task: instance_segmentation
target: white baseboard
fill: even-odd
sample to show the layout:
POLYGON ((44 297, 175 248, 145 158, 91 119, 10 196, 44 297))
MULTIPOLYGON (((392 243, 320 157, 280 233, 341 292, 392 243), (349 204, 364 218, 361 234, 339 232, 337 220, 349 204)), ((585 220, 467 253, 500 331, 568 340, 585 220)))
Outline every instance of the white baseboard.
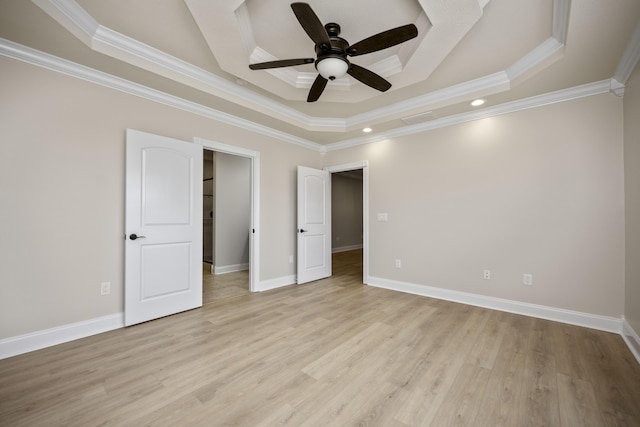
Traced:
POLYGON ((640 338, 638 334, 624 318, 623 319, 622 336, 626 343, 638 362, 640 364, 640 338))
POLYGON ((0 359, 3 359, 63 343, 124 327, 124 313, 115 314, 87 320, 18 336, 0 340, 0 359))
POLYGON ((336 253, 354 250, 363 248, 363 245, 361 244, 357 245, 353 245, 337 247, 333 247, 332 249, 332 253, 336 253))
POLYGON ((249 263, 241 263, 243 264, 238 264, 222 266, 216 266, 212 270, 212 274, 217 275, 224 274, 234 272, 248 270, 249 268, 249 263))
POLYGON ((296 276, 291 274, 290 276, 286 276, 278 278, 262 281, 258 285, 256 291, 259 292, 270 290, 286 286, 291 285, 296 283, 296 276))
POLYGON ((407 283, 369 276, 368 284, 372 286, 455 302, 507 312, 580 326, 620 334, 622 333, 622 318, 610 317, 527 303, 444 289, 430 286, 407 283))
MULTIPOLYGON (((87 320, 31 333, 0 340, 0 360, 37 350, 71 341, 124 327, 124 312, 87 320)), ((257 291, 259 292, 290 285, 296 283, 296 276, 292 275, 260 282, 257 291)))
MULTIPOLYGON (((373 277, 369 277, 368 285, 381 288, 450 301, 534 317, 616 333, 621 335, 640 364, 640 338, 624 318, 609 317, 508 300, 433 287, 373 277)), ((0 340, 0 360, 33 351, 124 327, 124 312, 101 317, 0 340)), ((295 284, 297 276, 291 275, 260 282, 256 291, 260 292, 295 284)))

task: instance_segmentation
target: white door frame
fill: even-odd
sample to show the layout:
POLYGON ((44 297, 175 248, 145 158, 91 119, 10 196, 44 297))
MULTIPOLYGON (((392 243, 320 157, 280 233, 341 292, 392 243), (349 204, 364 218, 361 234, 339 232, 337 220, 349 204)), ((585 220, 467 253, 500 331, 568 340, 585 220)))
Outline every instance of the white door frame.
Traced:
POLYGON ((368 160, 363 160, 363 161, 326 167, 322 168, 330 173, 342 172, 362 169, 363 173, 363 283, 368 285, 369 277, 369 203, 368 164, 368 160))
POLYGON ((260 152, 244 148, 196 137, 193 141, 202 145, 204 149, 245 157, 251 159, 251 222, 250 226, 251 230, 249 242, 249 290, 256 293, 259 289, 259 268, 260 252, 259 229, 260 217, 259 213, 260 201, 260 152))

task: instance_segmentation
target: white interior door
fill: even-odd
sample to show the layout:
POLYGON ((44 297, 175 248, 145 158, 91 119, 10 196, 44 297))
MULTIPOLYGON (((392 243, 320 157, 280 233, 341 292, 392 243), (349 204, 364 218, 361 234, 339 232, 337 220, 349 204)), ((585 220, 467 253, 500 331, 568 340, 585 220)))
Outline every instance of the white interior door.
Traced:
POLYGON ((297 187, 297 283, 301 284, 331 276, 331 181, 329 172, 305 167, 298 166, 297 187))
POLYGON ((125 283, 125 322, 127 326, 202 306, 202 184, 203 152, 202 145, 177 140, 127 129, 126 154, 125 283))

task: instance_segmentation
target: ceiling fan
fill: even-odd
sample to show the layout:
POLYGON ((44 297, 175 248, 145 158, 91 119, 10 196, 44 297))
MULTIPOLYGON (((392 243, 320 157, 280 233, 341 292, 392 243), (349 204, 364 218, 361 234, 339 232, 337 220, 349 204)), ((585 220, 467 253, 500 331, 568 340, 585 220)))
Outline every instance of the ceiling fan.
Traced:
POLYGON ((259 63, 248 65, 251 70, 258 70, 294 66, 314 63, 319 74, 312 85, 306 102, 316 102, 323 92, 329 80, 333 80, 348 74, 366 85, 383 92, 392 87, 389 82, 374 72, 350 62, 347 57, 357 56, 374 52, 388 48, 404 42, 416 37, 418 32, 414 23, 391 29, 372 36, 352 45, 339 36, 341 28, 337 23, 329 23, 323 26, 321 22, 308 3, 291 3, 293 11, 302 27, 315 44, 315 50, 317 58, 305 58, 278 60, 259 63))

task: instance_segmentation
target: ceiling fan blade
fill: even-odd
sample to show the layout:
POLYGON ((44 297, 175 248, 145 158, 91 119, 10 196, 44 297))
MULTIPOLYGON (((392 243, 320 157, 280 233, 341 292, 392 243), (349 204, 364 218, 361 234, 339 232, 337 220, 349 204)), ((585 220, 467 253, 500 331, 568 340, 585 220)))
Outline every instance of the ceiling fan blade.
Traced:
POLYGON ((386 80, 377 74, 367 69, 352 63, 348 71, 348 74, 366 85, 383 92, 387 91, 392 85, 386 80))
POLYGON ((317 46, 326 46, 326 50, 330 48, 331 44, 329 37, 323 25, 308 3, 292 3, 291 7, 299 22, 305 31, 317 46))
POLYGON ((417 28, 414 24, 410 24, 388 30, 377 34, 367 38, 350 46, 347 50, 348 56, 356 56, 371 53, 391 47, 416 37, 418 33, 417 28))
POLYGON ((259 63, 251 64, 249 66, 250 69, 255 70, 259 70, 275 68, 286 67, 314 63, 316 59, 310 58, 301 58, 297 59, 291 59, 271 61, 259 63))
POLYGON ((308 95, 307 102, 313 102, 317 101, 323 92, 327 84, 328 80, 323 77, 319 74, 312 85, 312 86, 308 95))

